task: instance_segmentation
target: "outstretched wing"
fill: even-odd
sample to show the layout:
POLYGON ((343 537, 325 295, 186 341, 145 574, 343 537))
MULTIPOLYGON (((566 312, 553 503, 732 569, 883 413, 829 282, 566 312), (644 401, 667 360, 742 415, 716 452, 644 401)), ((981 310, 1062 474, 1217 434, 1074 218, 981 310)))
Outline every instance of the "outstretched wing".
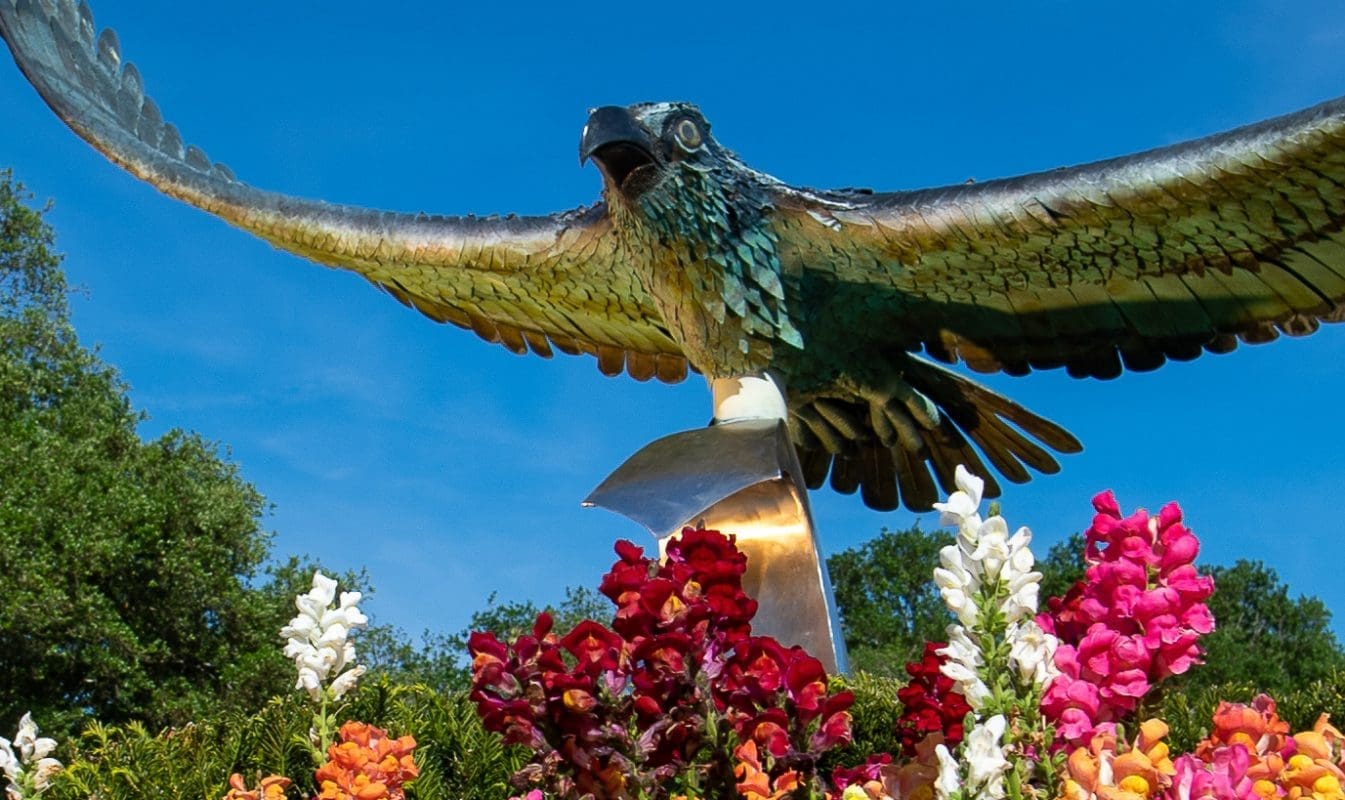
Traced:
POLYGON ((974 371, 1019 373, 1063 366, 1073 375, 1107 378, 1210 352, 1231 351, 1238 341, 1259 342, 1316 331, 1319 322, 1339 320, 1345 296, 1345 102, 1345 97, 1296 113, 1210 137, 1126 157, 1003 180, 902 193, 864 195, 792 195, 788 240, 800 259, 840 296, 862 297, 847 325, 855 334, 926 351, 944 362, 965 361, 974 371), (817 258, 829 250, 841 257, 817 258))
POLYGON ((1105 378, 1234 348, 1238 341, 1259 342, 1316 331, 1319 322, 1340 320, 1345 305, 1345 98, 1219 135, 1122 158, 1003 180, 902 193, 779 191, 776 218, 784 262, 797 265, 813 317, 809 329, 832 333, 808 342, 826 352, 834 372, 875 372, 875 361, 939 407, 943 415, 903 438, 885 434, 869 403, 828 385, 811 387, 820 399, 797 411, 796 428, 811 486, 827 477, 840 491, 862 489, 870 505, 896 505, 896 485, 908 506, 924 507, 937 496, 929 472, 949 491, 955 462, 977 463, 966 439, 974 441, 1003 475, 1016 482, 1028 479, 1027 467, 1050 473, 1058 468, 1048 449, 1071 453, 1079 444, 1058 427, 969 381, 902 357, 902 351, 923 350, 946 363, 962 360, 975 371, 1023 374, 1033 369, 1064 367, 1073 375, 1105 378))
POLYGON ((688 364, 620 255, 603 205, 540 217, 456 217, 401 214, 322 203, 259 190, 241 182, 223 165, 211 162, 199 148, 184 144, 176 128, 163 120, 156 104, 145 95, 138 69, 123 62, 115 33, 107 29, 96 35, 88 3, 69 0, 0 0, 0 31, 18 65, 49 105, 74 131, 118 165, 170 195, 213 214, 284 249, 323 264, 357 272, 408 305, 437 320, 466 328, 517 353, 533 352, 550 357, 553 347, 564 352, 593 354, 605 375, 626 371, 638 379, 682 380, 688 364))

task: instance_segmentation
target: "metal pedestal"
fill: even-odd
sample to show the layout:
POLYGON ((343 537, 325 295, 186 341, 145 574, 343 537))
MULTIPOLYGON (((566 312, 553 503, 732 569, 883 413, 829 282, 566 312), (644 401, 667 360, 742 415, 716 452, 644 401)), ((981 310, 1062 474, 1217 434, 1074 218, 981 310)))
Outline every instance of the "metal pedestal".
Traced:
POLYGON ((587 497, 584 506, 599 506, 631 518, 651 531, 659 540, 661 553, 668 537, 690 524, 736 535, 738 546, 748 557, 743 589, 760 603, 752 628, 757 633, 774 636, 786 645, 800 644, 833 673, 847 671, 846 654, 825 563, 821 560, 806 490, 800 479, 801 471, 785 423, 779 419, 748 419, 675 434, 650 443, 625 462, 587 497))

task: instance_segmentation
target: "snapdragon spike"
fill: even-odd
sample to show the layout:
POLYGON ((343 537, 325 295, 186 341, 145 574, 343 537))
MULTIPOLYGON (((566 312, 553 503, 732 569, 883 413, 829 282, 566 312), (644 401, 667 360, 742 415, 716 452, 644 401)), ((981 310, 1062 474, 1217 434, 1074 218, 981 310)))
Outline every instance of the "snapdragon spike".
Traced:
POLYGON ((1142 697, 1164 678, 1189 670, 1202 656, 1197 639, 1214 629, 1214 620, 1205 602, 1214 589, 1212 577, 1198 575, 1193 563, 1199 548, 1197 538, 1182 523, 1181 509, 1171 502, 1154 517, 1142 509, 1124 518, 1114 496, 1109 490, 1094 497, 1095 517, 1085 536, 1086 577, 1063 598, 1052 598, 1037 623, 1062 641, 1053 659, 1061 675, 1050 683, 1042 700, 1042 710, 1057 724, 1060 746, 1084 746, 1100 726, 1120 719, 1134 711, 1142 697))
POLYGON ((414 761, 415 740, 411 735, 390 738, 385 730, 359 722, 346 722, 340 729, 340 741, 329 748, 327 761, 314 773, 321 790, 316 800, 405 800, 404 785, 418 776, 419 770, 414 761))
POLYGON ((356 657, 355 645, 349 639, 350 631, 367 627, 368 619, 356 606, 362 595, 358 592, 343 592, 337 597, 337 582, 315 570, 310 591, 296 597, 295 604, 299 613, 279 632, 286 640, 284 654, 294 661, 298 674, 296 688, 305 690, 315 702, 321 700, 325 691, 338 700, 352 689, 365 668, 354 664, 356 657))
POLYGON ((899 695, 907 707, 899 729, 906 757, 933 746, 925 786, 938 800, 1001 800, 1010 789, 1032 780, 1050 730, 1037 710, 1043 684, 1054 675, 1055 638, 1034 623, 1041 574, 1035 571, 1030 532, 1025 526, 1010 534, 1006 520, 996 512, 983 519, 979 510, 984 483, 961 465, 955 471, 957 490, 939 508, 943 523, 958 527, 956 542, 942 549, 933 577, 948 608, 959 621, 947 628, 948 642, 928 645, 922 662, 907 668, 913 680, 899 695))
POLYGON ((22 716, 13 742, 0 737, 0 772, 7 780, 6 792, 10 800, 21 800, 37 796, 47 789, 53 776, 63 768, 62 762, 50 756, 58 744, 51 738, 38 736, 39 731, 30 712, 22 716))
POLYGON ((947 746, 954 747, 963 740, 965 716, 972 711, 964 696, 956 690, 953 680, 941 671, 948 658, 938 652, 946 643, 926 643, 922 659, 908 664, 904 667, 911 681, 896 694, 903 705, 903 712, 897 723, 896 732, 902 746, 902 754, 907 758, 916 757, 918 744, 932 734, 939 733, 947 746))
POLYGON ((771 791, 809 781, 819 753, 850 740, 849 693, 831 693, 821 663, 798 647, 785 647, 772 638, 752 636, 750 623, 758 605, 741 590, 747 560, 729 535, 689 528, 669 542, 661 564, 627 541, 616 544, 617 561, 602 580, 600 591, 617 606, 610 626, 589 619, 563 635, 551 632, 551 619, 543 615, 530 635, 506 644, 490 633, 474 633, 469 640, 473 669, 472 697, 486 727, 534 750, 533 762, 515 777, 520 789, 539 783, 556 796, 592 794, 598 800, 644 793, 649 797, 668 797, 672 778, 699 773, 703 785, 748 786, 771 791))

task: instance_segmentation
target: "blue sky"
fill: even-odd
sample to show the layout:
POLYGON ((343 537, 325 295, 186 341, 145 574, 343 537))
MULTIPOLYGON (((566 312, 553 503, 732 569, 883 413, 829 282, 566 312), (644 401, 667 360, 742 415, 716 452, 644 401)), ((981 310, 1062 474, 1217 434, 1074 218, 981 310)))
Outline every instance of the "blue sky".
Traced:
MULTIPOLYGON (((94 0, 97 23, 115 28, 165 114, 192 141, 255 185, 305 196, 405 211, 546 213, 596 200, 600 177, 575 159, 587 108, 655 99, 698 102, 722 141, 755 166, 794 184, 899 189, 991 178, 1112 156, 1199 136, 1345 94, 1345 8, 1330 0, 1088 3, 1025 3, 513 4, 298 2, 267 4, 94 0)), ((158 194, 111 166, 61 126, 7 61, 0 69, 0 162, 55 208, 50 215, 74 285, 76 327, 127 380, 149 436, 180 426, 219 441, 272 503, 276 553, 310 553, 335 568, 367 566, 377 590, 369 611, 408 630, 458 630, 492 590, 509 599, 555 600, 567 585, 592 585, 611 562, 615 538, 651 541, 631 522, 577 504, 611 469, 649 440, 708 420, 708 393, 698 377, 674 387, 601 377, 591 359, 521 357, 413 313, 356 277, 307 264, 158 194)), ((1076 433, 1086 446, 1057 474, 1008 490, 1002 501, 1010 523, 1031 525, 1041 549, 1089 523, 1091 495, 1111 486, 1126 509, 1180 500, 1211 564, 1258 558, 1273 566, 1295 591, 1324 598, 1345 632, 1345 537, 1339 532, 1345 468, 1339 410, 1345 391, 1345 326, 1107 382, 1075 381, 1057 372, 987 382, 1076 433)), ((824 551, 853 547, 887 527, 937 526, 936 515, 868 512, 857 497, 813 494, 824 551)))

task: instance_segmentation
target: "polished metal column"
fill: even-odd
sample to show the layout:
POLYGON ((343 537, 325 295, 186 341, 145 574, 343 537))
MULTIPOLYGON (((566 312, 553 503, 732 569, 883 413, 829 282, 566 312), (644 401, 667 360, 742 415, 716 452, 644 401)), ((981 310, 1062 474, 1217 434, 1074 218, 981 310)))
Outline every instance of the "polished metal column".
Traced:
POLYGON ((785 404, 775 382, 765 377, 713 381, 717 421, 709 427, 675 434, 652 442, 626 461, 586 498, 583 505, 604 507, 637 521, 658 538, 661 552, 668 538, 690 524, 736 535, 738 546, 748 557, 743 589, 760 603, 752 628, 758 633, 774 636, 787 645, 800 644, 833 673, 847 671, 846 653, 829 580, 820 552, 799 464, 784 420, 785 404))

